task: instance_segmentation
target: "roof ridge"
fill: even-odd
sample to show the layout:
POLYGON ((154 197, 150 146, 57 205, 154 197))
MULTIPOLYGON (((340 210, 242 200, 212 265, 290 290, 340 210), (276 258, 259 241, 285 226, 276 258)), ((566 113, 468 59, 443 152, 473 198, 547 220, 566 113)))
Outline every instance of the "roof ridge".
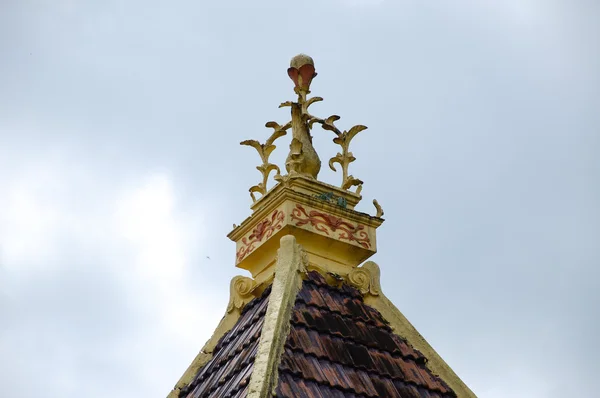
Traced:
POLYGON ((266 312, 261 332, 254 364, 248 387, 248 398, 259 398, 271 396, 278 384, 278 368, 291 327, 292 314, 298 294, 302 287, 302 281, 301 274, 306 272, 306 266, 308 262, 308 258, 301 245, 296 242, 296 238, 292 235, 285 235, 280 240, 280 247, 277 252, 277 259, 271 293, 267 300, 266 312))
MULTIPOLYGON (((262 329, 267 299, 268 291, 265 291, 252 305, 246 313, 240 317, 234 326, 220 338, 212 354, 211 358, 208 362, 198 369, 190 383, 184 387, 180 389, 178 396, 184 397, 194 391, 198 386, 211 380, 212 377, 233 361, 235 362, 243 352, 249 350, 255 352, 258 345, 258 340, 262 329)), ((253 359, 254 355, 249 355, 237 363, 234 363, 234 367, 226 370, 220 377, 227 377, 223 380, 228 380, 237 375, 240 371, 245 369, 253 359)), ((209 391, 213 391, 223 385, 219 383, 216 383, 209 391)), ((202 390, 202 394, 206 393, 202 390)))

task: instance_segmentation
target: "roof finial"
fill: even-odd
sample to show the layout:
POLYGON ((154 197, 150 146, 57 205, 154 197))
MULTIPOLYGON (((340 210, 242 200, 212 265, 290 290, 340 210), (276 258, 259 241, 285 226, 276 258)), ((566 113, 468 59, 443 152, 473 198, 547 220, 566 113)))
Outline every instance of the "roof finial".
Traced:
POLYGON ((291 106, 291 111, 292 141, 290 145, 290 151, 286 161, 286 169, 290 176, 301 175, 316 179, 320 170, 321 162, 315 149, 312 144, 312 137, 310 133, 311 124, 309 126, 308 107, 317 99, 307 100, 306 97, 310 92, 309 88, 313 78, 317 75, 315 71, 313 59, 303 53, 292 58, 288 70, 288 74, 295 84, 295 91, 298 95, 298 102, 285 102, 279 106, 291 106))
POLYGON ((330 159, 329 165, 332 170, 336 171, 334 164, 339 163, 342 170, 342 181, 341 188, 347 190, 356 187, 356 193, 360 194, 363 182, 348 173, 348 165, 356 159, 349 150, 349 145, 354 136, 367 127, 358 124, 347 131, 341 131, 333 123, 341 118, 335 114, 325 119, 315 117, 308 112, 309 106, 324 99, 320 97, 307 98, 312 80, 317 76, 313 59, 309 56, 302 53, 292 58, 287 73, 294 83, 294 91, 298 96, 297 102, 289 101, 282 103, 279 107, 291 107, 291 121, 283 125, 273 122, 267 123, 267 127, 272 127, 275 131, 265 144, 261 144, 256 141, 248 140, 241 143, 256 147, 263 162, 258 168, 263 176, 263 182, 249 189, 255 202, 254 193, 266 194, 269 172, 276 171, 275 180, 282 181, 289 177, 301 176, 316 179, 321 167, 321 162, 317 153, 312 144, 312 137, 310 133, 314 123, 320 123, 323 129, 334 132, 336 136, 332 141, 341 146, 342 151, 330 159), (279 168, 268 161, 269 154, 275 149, 272 141, 284 135, 290 127, 292 131, 292 139, 285 166, 289 176, 280 176, 279 168))

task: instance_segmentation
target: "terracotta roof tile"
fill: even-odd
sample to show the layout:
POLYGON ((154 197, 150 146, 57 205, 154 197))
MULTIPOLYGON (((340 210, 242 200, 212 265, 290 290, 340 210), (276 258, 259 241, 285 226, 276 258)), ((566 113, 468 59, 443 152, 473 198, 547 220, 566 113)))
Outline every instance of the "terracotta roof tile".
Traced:
POLYGON ((310 272, 298 296, 292 313, 291 326, 279 367, 279 378, 277 393, 279 397, 421 397, 439 398, 455 397, 454 392, 440 379, 432 374, 425 366, 425 357, 393 333, 388 324, 376 310, 364 304, 359 291, 347 285, 338 288, 328 285, 323 277, 317 272, 310 272))
MULTIPOLYGON (((440 379, 432 374, 425 365, 425 357, 393 332, 379 312, 365 304, 359 291, 347 285, 339 287, 330 286, 318 272, 309 272, 296 299, 290 322, 290 329, 278 368, 278 381, 276 392, 278 397, 323 398, 349 397, 372 398, 376 397, 441 398, 455 397, 454 392, 440 379)), ((180 397, 193 398, 239 398, 246 397, 266 311, 270 288, 261 297, 252 301, 243 310, 240 318, 231 330, 223 336, 216 346, 212 358, 198 373, 191 384, 181 392, 180 397)))
POLYGON ((180 397, 193 398, 239 398, 247 396, 247 388, 252 370, 268 302, 269 289, 267 289, 260 298, 254 300, 244 307, 240 318, 233 328, 222 337, 215 347, 212 359, 201 368, 190 385, 180 393, 180 397))
POLYGON ((309 380, 298 378, 286 373, 284 373, 279 375, 279 382, 277 394, 277 397, 294 398, 349 398, 360 397, 360 396, 348 391, 344 391, 340 389, 331 387, 327 385, 323 385, 309 380))

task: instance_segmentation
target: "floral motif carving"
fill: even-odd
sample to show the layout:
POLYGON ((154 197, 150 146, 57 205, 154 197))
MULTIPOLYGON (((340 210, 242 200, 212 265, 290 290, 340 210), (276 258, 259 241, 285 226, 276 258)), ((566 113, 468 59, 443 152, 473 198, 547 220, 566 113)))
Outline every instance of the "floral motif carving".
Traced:
POLYGON ((330 231, 334 233, 339 230, 338 239, 357 243, 363 247, 368 249, 371 245, 369 237, 367 233, 364 229, 364 225, 359 224, 355 225, 341 218, 325 213, 314 210, 308 211, 298 203, 292 212, 291 217, 295 222, 295 226, 301 226, 309 224, 317 230, 328 235, 330 231))
POLYGON ((256 245, 266 239, 270 238, 274 232, 282 228, 284 219, 284 213, 280 210, 275 210, 270 217, 268 217, 257 224, 250 235, 242 239, 243 246, 237 251, 236 256, 237 262, 239 262, 255 249, 256 245))
POLYGON ((257 224, 252 231, 252 233, 246 237, 242 238, 243 246, 237 251, 236 258, 238 263, 244 259, 251 251, 255 249, 257 244, 263 241, 263 238, 269 239, 275 231, 280 230, 283 226, 283 221, 285 217, 282 210, 275 210, 271 216, 266 218, 257 224))

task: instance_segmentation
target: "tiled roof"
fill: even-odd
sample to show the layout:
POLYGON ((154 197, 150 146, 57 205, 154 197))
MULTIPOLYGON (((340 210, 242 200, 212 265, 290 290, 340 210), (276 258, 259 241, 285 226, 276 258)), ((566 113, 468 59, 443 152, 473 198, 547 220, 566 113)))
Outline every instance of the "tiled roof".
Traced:
POLYGON ((455 393, 440 379, 432 374, 425 366, 426 359, 402 339, 394 334, 378 311, 364 304, 360 291, 345 285, 340 288, 329 286, 320 274, 314 271, 309 273, 297 298, 293 311, 290 330, 279 366, 278 397, 423 397, 439 398, 456 397, 455 393))
POLYGON ((190 385, 181 391, 180 397, 193 398, 240 398, 246 396, 248 384, 252 370, 267 307, 270 288, 265 291, 261 297, 253 300, 245 306, 239 319, 232 329, 223 336, 214 349, 212 359, 202 367, 190 385))
MULTIPOLYGON (((401 338, 394 334, 379 312, 365 304, 359 291, 345 284, 340 287, 330 286, 319 272, 312 271, 308 273, 296 298, 290 322, 290 329, 279 364, 276 396, 280 398, 381 397, 397 398, 448 398, 457 396, 441 379, 433 375, 425 366, 426 358, 401 338)), ((213 358, 201 369, 189 386, 181 391, 180 398, 237 398, 246 397, 269 299, 270 287, 259 297, 244 307, 241 317, 232 329, 224 335, 215 348, 213 358)))

